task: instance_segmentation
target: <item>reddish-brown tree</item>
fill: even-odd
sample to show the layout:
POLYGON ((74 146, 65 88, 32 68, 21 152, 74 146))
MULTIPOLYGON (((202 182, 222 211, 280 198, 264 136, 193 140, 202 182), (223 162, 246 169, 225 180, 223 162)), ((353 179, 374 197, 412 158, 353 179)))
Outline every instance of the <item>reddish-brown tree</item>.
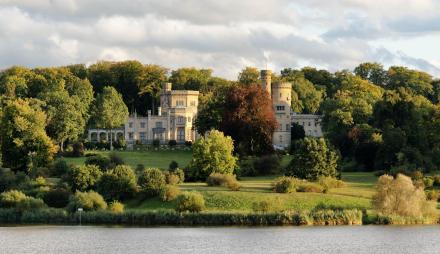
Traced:
POLYGON ((230 89, 226 96, 225 108, 220 128, 225 134, 232 137, 237 151, 242 154, 264 154, 273 152, 272 137, 277 126, 277 122, 275 116, 270 95, 258 85, 251 85, 247 86, 240 86, 230 89))

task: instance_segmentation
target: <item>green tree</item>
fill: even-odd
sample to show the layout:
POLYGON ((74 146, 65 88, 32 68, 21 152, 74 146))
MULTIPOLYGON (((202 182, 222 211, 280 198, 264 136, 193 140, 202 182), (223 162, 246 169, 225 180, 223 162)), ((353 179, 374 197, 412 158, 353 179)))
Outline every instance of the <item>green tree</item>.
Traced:
POLYGON ((136 176, 134 172, 130 166, 124 165, 119 165, 115 167, 115 168, 104 173, 97 184, 98 188, 98 192, 102 194, 106 200, 124 200, 128 198, 133 197, 137 190, 136 180, 136 176))
POLYGON ((117 128, 123 125, 126 121, 129 115, 127 107, 124 102, 121 95, 112 87, 105 87, 102 92, 97 96, 95 104, 94 116, 94 120, 95 124, 98 128, 110 129, 110 144, 111 150, 113 150, 112 139, 112 129, 117 128))
POLYGON ((192 67, 190 68, 182 68, 172 71, 169 80, 173 85, 174 89, 179 90, 197 90, 197 91, 205 89, 210 79, 212 74, 212 70, 208 69, 199 69, 192 67))
POLYGON ((28 100, 18 99, 7 104, 2 111, 2 116, 0 124, 0 133, 2 160, 4 166, 17 170, 32 169, 38 167, 46 167, 53 159, 53 155, 56 153, 57 149, 45 132, 46 116, 39 106, 38 100, 28 100))
POLYGON ((354 71, 355 74, 363 79, 367 80, 372 83, 379 86, 385 86, 387 82, 387 72, 383 69, 383 65, 379 63, 375 63, 367 62, 366 63, 362 63, 355 68, 354 71))
POLYGON ((432 83, 432 77, 427 73, 420 71, 408 69, 407 67, 393 66, 388 69, 387 75, 388 77, 387 89, 391 89, 406 88, 419 95, 427 96, 431 95, 433 91, 432 83))
MULTIPOLYGON (((155 113, 155 108, 158 95, 164 82, 168 81, 167 80, 168 69, 158 65, 151 64, 144 66, 144 70, 142 74, 139 78, 139 94, 141 102, 146 101, 141 98, 148 95, 150 97, 151 109, 154 116, 155 113)), ((138 108, 137 108, 137 112, 141 114, 147 113, 138 108)))
POLYGON ((193 146, 193 157, 189 166, 192 171, 193 177, 197 179, 204 179, 212 173, 232 174, 236 166, 237 158, 233 154, 234 147, 232 138, 224 135, 222 132, 216 130, 212 130, 204 137, 202 137, 195 142, 193 146))
POLYGON ((150 169, 145 169, 139 177, 138 182, 142 192, 148 196, 156 196, 160 194, 160 193, 166 185, 166 181, 165 176, 161 171, 160 169, 154 168, 148 168, 150 169))
POLYGON ((260 74, 258 69, 254 67, 247 67, 241 71, 238 76, 238 81, 239 83, 244 85, 259 84, 259 78, 260 74))
POLYGON ((90 190, 95 188, 98 182, 102 175, 102 173, 99 167, 95 165, 83 165, 74 167, 69 171, 68 175, 68 182, 72 188, 73 191, 77 190, 81 191, 85 191, 90 190))
POLYGON ((330 148, 329 148, 326 142, 323 138, 316 139, 307 137, 299 143, 297 149, 293 152, 293 157, 286 170, 287 175, 309 180, 316 180, 322 176, 326 176, 335 177, 337 173, 338 154, 330 148))

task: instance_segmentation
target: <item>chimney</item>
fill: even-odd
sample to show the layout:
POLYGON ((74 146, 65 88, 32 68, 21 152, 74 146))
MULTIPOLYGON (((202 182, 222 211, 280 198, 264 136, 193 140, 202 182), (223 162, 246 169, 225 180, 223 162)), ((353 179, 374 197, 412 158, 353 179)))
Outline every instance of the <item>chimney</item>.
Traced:
POLYGON ((272 71, 270 70, 261 70, 260 74, 261 76, 262 88, 265 90, 271 95, 271 77, 272 71))
POLYGON ((157 111, 158 109, 158 116, 161 116, 162 114, 161 107, 158 107, 157 111))

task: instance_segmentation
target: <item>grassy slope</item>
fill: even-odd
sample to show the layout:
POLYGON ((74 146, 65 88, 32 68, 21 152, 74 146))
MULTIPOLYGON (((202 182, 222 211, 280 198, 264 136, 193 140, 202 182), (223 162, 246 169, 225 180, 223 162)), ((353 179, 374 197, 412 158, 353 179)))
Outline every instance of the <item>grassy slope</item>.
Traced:
MULTIPOLYGON (((270 188, 270 184, 275 177, 259 177, 245 178, 240 181, 242 185, 241 190, 237 192, 231 191, 223 187, 209 187, 202 183, 185 183, 180 185, 180 189, 190 191, 195 190, 200 192, 204 195, 206 202, 207 210, 214 211, 251 211, 254 202, 266 200, 279 200, 284 209, 298 210, 311 209, 320 204, 331 206, 346 208, 361 208, 371 209, 371 197, 374 192, 373 187, 376 177, 369 173, 345 173, 344 178, 348 184, 346 188, 332 189, 329 194, 311 193, 304 193, 282 194, 273 193, 270 188)), ((157 198, 140 201, 133 200, 127 203, 127 209, 172 209, 175 205, 171 202, 162 202, 157 198)))
MULTIPOLYGON (((149 151, 115 151, 116 154, 122 157, 127 164, 134 168, 139 164, 144 164, 145 167, 155 167, 164 169, 168 169, 170 162, 174 160, 177 161, 180 167, 184 167, 190 162, 191 158, 191 151, 177 150, 161 150, 159 151, 151 150, 149 151)), ((64 158, 69 163, 77 165, 82 165, 86 158, 83 157, 79 158, 64 158)), ((92 151, 92 152, 107 156, 111 153, 108 151, 92 151)))

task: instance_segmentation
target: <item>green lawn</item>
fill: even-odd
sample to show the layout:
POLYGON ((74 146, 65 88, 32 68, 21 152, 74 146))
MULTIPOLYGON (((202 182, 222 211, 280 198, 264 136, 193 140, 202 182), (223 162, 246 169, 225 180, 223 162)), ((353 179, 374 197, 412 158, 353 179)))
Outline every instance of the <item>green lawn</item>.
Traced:
MULTIPOLYGON (((185 166, 190 162, 192 155, 192 151, 178 150, 162 150, 158 151, 152 150, 147 151, 113 151, 118 155, 123 158, 126 164, 127 164, 134 168, 139 164, 144 164, 145 167, 154 167, 164 169, 168 169, 170 162, 174 160, 178 162, 179 166, 183 168, 185 166)), ((84 164, 86 157, 81 157, 79 158, 65 158, 66 161, 71 164, 80 165, 84 164)), ((91 151, 88 153, 95 153, 107 156, 112 152, 108 151, 91 151)))
MULTIPOLYGON (((224 187, 209 187, 204 183, 184 183, 179 186, 181 190, 188 191, 199 191, 205 198, 207 211, 252 211, 252 207, 253 203, 265 200, 273 200, 279 202, 283 209, 296 210, 309 210, 314 208, 319 205, 323 205, 329 207, 371 209, 371 197, 374 193, 373 187, 377 178, 371 173, 345 173, 343 176, 347 183, 347 187, 336 189, 332 189, 328 194, 314 193, 301 193, 283 194, 273 193, 271 189, 271 183, 276 176, 266 177, 251 177, 239 179, 242 187, 239 191, 231 191, 224 187)), ((143 201, 133 200, 126 203, 128 209, 150 209, 152 210, 173 209, 174 205, 173 202, 163 202, 157 198, 153 198, 143 201)))

